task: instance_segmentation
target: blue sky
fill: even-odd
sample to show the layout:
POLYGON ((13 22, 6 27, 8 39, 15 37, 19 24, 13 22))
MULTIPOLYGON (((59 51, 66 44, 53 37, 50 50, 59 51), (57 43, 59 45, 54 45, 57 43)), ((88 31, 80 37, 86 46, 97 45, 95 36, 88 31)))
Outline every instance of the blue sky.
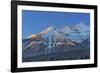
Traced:
POLYGON ((23 39, 24 38, 30 35, 31 34, 36 34, 40 32, 44 29, 50 26, 50 25, 54 25, 54 27, 59 28, 63 26, 74 25, 79 24, 77 23, 83 22, 87 25, 90 25, 90 14, 88 13, 76 13, 72 12, 74 13, 62 12, 58 12, 44 11, 39 11, 27 10, 23 10, 22 13, 22 24, 23 28, 22 26, 23 39))

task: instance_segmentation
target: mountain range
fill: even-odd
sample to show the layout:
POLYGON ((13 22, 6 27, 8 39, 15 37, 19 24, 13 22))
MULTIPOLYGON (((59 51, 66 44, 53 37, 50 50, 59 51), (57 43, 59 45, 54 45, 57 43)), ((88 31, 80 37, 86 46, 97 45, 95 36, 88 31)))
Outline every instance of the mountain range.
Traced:
POLYGON ((40 34, 34 35, 37 37, 33 38, 33 35, 28 37, 28 38, 22 40, 23 45, 22 46, 22 57, 23 62, 38 61, 47 61, 62 60, 66 60, 83 59, 89 59, 90 57, 90 41, 89 32, 90 34, 89 30, 89 26, 81 22, 81 23, 78 24, 73 26, 66 26, 59 28, 61 29, 56 28, 53 26, 51 26, 39 33, 40 34))

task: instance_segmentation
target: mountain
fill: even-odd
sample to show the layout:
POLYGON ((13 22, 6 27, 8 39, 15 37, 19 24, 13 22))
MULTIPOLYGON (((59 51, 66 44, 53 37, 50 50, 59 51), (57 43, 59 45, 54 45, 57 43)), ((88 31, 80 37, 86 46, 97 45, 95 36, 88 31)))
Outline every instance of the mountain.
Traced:
POLYGON ((60 29, 59 32, 62 32, 65 36, 66 34, 66 38, 68 38, 79 43, 80 43, 88 37, 90 33, 89 32, 90 30, 89 25, 84 24, 86 23, 81 22, 80 23, 73 26, 65 26, 60 29))
POLYGON ((33 35, 27 38, 22 40, 22 54, 23 62, 38 61, 45 61, 62 60, 66 60, 83 59, 89 59, 90 57, 90 42, 89 31, 89 27, 86 25, 82 23, 80 23, 78 24, 73 26, 69 26, 61 27, 61 29, 59 29, 59 30, 54 27, 55 26, 49 27, 38 34, 34 36, 36 37, 34 38, 33 39, 33 35))

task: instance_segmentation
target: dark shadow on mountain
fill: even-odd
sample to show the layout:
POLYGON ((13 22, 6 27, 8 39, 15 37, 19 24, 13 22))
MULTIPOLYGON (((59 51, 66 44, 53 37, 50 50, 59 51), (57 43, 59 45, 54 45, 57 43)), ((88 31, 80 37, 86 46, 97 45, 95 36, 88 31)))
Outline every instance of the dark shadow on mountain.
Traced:
POLYGON ((23 62, 35 62, 39 61, 37 62, 42 61, 51 61, 66 60, 77 60, 82 59, 80 60, 85 59, 90 59, 90 39, 89 38, 85 39, 82 43, 77 43, 73 41, 70 42, 72 42, 76 45, 71 46, 73 45, 67 44, 63 44, 54 46, 48 47, 48 41, 35 40, 27 39, 23 39, 23 43, 26 45, 23 45, 23 47, 22 58, 23 62))

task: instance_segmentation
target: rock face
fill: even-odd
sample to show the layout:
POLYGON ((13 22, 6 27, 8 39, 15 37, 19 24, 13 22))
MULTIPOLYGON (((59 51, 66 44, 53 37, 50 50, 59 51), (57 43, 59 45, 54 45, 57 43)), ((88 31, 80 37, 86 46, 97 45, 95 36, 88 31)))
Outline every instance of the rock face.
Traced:
MULTIPOLYGON (((88 32, 89 28, 85 26, 87 25, 81 24, 77 24, 79 25, 71 26, 72 27, 67 26, 64 28, 62 28, 58 30, 53 27, 52 28, 50 27, 51 28, 50 31, 45 34, 44 34, 40 37, 42 38, 38 37, 36 39, 26 38, 28 39, 23 39, 22 42, 23 43, 22 48, 22 58, 23 62, 29 62, 44 61, 48 61, 63 60, 72 60, 85 59, 89 59, 90 57, 90 45, 89 30, 88 32), (83 27, 84 27, 86 28, 83 29, 79 29, 83 27)), ((43 31, 42 33, 44 33, 43 31)))

